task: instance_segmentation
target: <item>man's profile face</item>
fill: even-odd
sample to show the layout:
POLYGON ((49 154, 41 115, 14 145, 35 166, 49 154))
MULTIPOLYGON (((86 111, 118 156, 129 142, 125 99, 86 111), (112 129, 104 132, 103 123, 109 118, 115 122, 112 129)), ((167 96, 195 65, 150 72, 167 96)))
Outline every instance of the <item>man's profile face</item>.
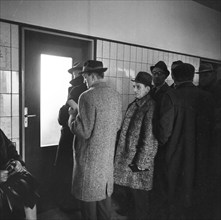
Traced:
POLYGON ((78 77, 80 72, 82 71, 80 70, 74 70, 72 74, 72 75, 74 79, 78 77))

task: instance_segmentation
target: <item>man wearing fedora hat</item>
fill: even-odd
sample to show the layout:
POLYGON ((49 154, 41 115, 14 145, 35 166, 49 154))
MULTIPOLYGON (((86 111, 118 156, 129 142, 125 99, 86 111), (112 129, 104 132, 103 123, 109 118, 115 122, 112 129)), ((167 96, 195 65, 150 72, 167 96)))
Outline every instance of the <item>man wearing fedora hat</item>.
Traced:
POLYGON ((163 61, 160 61, 155 64, 155 65, 150 67, 151 73, 152 73, 153 81, 154 86, 150 92, 150 93, 154 100, 158 103, 160 102, 163 95, 166 92, 170 89, 169 85, 165 82, 166 78, 168 77, 170 73, 166 65, 163 61))
POLYGON ((199 74, 199 88, 210 93, 212 95, 212 99, 214 103, 214 115, 213 138, 213 143, 211 143, 212 148, 214 151, 212 155, 211 156, 211 174, 213 174, 212 181, 214 182, 210 185, 214 185, 212 190, 213 194, 212 197, 214 201, 214 207, 217 207, 217 211, 218 210, 221 204, 221 194, 220 190, 221 174, 221 123, 221 80, 217 80, 218 69, 213 68, 215 66, 210 63, 202 63, 199 68, 199 71, 195 73, 199 74))
POLYGON ((173 71, 173 78, 177 88, 171 89, 163 96, 160 111, 160 119, 158 129, 158 137, 159 145, 155 163, 156 173, 161 174, 159 180, 163 186, 164 198, 162 195, 160 199, 165 198, 166 209, 170 216, 165 216, 165 219, 169 218, 176 219, 192 219, 192 214, 197 214, 197 219, 204 219, 209 206, 204 205, 208 202, 207 191, 209 175, 208 169, 209 167, 208 156, 211 149, 212 112, 211 103, 211 98, 210 94, 197 88, 193 83, 194 72, 195 68, 192 64, 184 63, 177 66, 173 71), (196 213, 191 212, 191 210, 196 210, 196 213))
POLYGON ((73 172, 73 180, 72 191, 74 196, 80 201, 81 205, 82 217, 86 220, 93 219, 111 220, 111 199, 110 197, 113 192, 113 165, 115 148, 116 136, 121 124, 122 114, 121 109, 122 107, 121 98, 118 92, 109 87, 104 80, 104 72, 108 69, 103 67, 103 63, 100 61, 90 60, 85 62, 81 73, 83 76, 89 89, 80 95, 79 104, 79 108, 76 104, 70 111, 69 126, 72 132, 76 135, 77 139, 75 145, 74 160, 75 166, 73 172))
POLYGON ((149 201, 150 197, 150 192, 152 188, 154 166, 154 158, 156 154, 158 144, 154 134, 153 133, 153 126, 152 122, 155 106, 155 102, 149 94, 150 89, 152 86, 152 75, 146 72, 140 71, 132 81, 134 82, 134 90, 136 97, 134 101, 128 105, 119 135, 116 148, 115 165, 114 178, 116 186, 122 187, 127 193, 127 195, 132 195, 130 203, 127 200, 119 211, 129 208, 131 201, 134 205, 130 210, 130 215, 131 219, 142 220, 148 219, 150 216, 150 205, 149 201))
POLYGON ((86 83, 85 85, 83 76, 78 73, 82 71, 82 67, 79 62, 74 62, 73 66, 67 71, 72 75, 72 79, 69 83, 72 85, 68 89, 68 98, 66 103, 60 108, 58 116, 58 121, 61 126, 61 134, 56 154, 55 163, 55 170, 56 168, 55 177, 56 199, 58 203, 60 208, 64 211, 73 211, 78 208, 77 202, 76 202, 71 194, 72 171, 73 167, 73 155, 72 157, 73 152, 72 148, 74 136, 70 130, 68 126, 68 121, 69 115, 68 110, 72 103, 73 102, 78 103, 78 99, 81 93, 87 90, 86 83))

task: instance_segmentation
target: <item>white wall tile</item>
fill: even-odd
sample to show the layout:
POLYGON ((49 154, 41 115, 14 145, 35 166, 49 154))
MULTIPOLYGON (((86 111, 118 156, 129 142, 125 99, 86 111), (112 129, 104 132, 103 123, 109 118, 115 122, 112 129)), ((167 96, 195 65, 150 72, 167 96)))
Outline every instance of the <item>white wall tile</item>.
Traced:
POLYGON ((142 62, 142 58, 143 52, 141 47, 137 47, 136 61, 137 62, 141 63, 142 62))
POLYGON ((98 58, 102 58, 103 56, 103 44, 102 40, 97 40, 97 56, 98 58))
POLYGON ((153 64, 153 50, 152 49, 148 49, 147 52, 147 60, 148 64, 153 64))
POLYGON ((19 116, 19 95, 17 94, 12 94, 12 116, 19 116))
POLYGON ((120 60, 124 60, 124 44, 117 44, 117 59, 120 60))
POLYGON ((117 44, 113 42, 111 42, 110 45, 110 58, 113 59, 117 59, 117 44))
POLYGON ((136 63, 132 62, 130 62, 130 77, 131 79, 135 78, 136 74, 136 63))
POLYGON ((109 75, 113 77, 116 77, 117 73, 117 61, 115 60, 110 60, 110 74, 109 75))
POLYGON ((108 58, 109 60, 110 56, 110 42, 108 41, 103 41, 103 58, 108 58))
POLYGON ((136 62, 137 58, 136 60, 137 51, 137 48, 135 46, 131 46, 131 54, 130 61, 135 62, 136 62))
POLYGON ((13 25, 12 23, 11 28, 11 34, 12 40, 11 44, 13 44, 10 46, 17 48, 19 48, 19 41, 18 26, 17 25, 13 25))
POLYGON ((11 116, 11 95, 9 94, 0 94, 0 114, 1 118, 3 116, 11 116))
POLYGON ((0 46, 0 70, 10 70, 11 68, 11 49, 8 47, 0 46))
POLYGON ((12 137, 15 138, 19 138, 19 117, 12 117, 12 137))
POLYGON ((0 117, 0 127, 5 134, 9 139, 12 137, 11 122, 11 117, 0 117))
POLYGON ((19 71, 19 66, 18 59, 19 61, 18 54, 18 48, 12 48, 12 70, 15 71, 19 71))
POLYGON ((127 78, 128 77, 129 79, 130 75, 130 62, 126 61, 124 61, 124 72, 127 78))
POLYGON ((131 50, 131 46, 129 45, 124 45, 124 61, 130 61, 130 58, 131 54, 130 56, 131 50))
POLYGON ((0 45, 5 46, 10 46, 10 25, 9 23, 1 22, 0 23, 0 45))
POLYGON ((123 61, 119 60, 121 61, 117 60, 117 77, 125 77, 124 69, 124 65, 123 61))
POLYGON ((147 60, 148 50, 145 48, 143 48, 142 51, 142 61, 143 63, 147 63, 149 61, 147 60))
POLYGON ((127 95, 129 94, 130 88, 130 78, 126 77, 125 77, 121 80, 123 80, 122 85, 123 89, 122 87, 122 94, 127 95))
POLYGON ((0 71, 0 93, 11 93, 11 72, 9 71, 0 71))
POLYGON ((123 92, 123 78, 118 77, 116 80, 116 89, 121 95, 123 92))

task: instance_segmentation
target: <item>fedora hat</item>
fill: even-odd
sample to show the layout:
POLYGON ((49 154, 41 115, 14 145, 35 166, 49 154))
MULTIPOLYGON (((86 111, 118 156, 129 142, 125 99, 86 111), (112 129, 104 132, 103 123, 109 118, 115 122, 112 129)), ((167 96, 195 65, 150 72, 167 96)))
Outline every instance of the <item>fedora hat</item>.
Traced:
POLYGON ((91 72, 102 73, 104 72, 108 69, 103 67, 103 63, 100 61, 93 60, 89 60, 84 63, 82 71, 81 70, 80 74, 87 73, 93 73, 91 72))
POLYGON ((67 71, 71 74, 76 70, 80 70, 81 72, 82 68, 82 67, 80 62, 74 62, 72 68, 71 68, 67 71))
POLYGON ((205 64, 201 64, 199 68, 199 71, 194 73, 198 74, 210 72, 213 72, 214 70, 213 66, 211 65, 213 64, 207 63, 203 63, 205 64))
POLYGON ((152 65, 150 68, 151 72, 152 72, 154 68, 159 68, 160 69, 165 73, 166 77, 170 74, 169 70, 167 69, 167 65, 162 61, 157 62, 153 67, 152 65))
POLYGON ((139 71, 135 78, 135 79, 130 80, 137 83, 141 83, 147 86, 152 87, 152 78, 151 74, 148 73, 143 71, 139 71))
POLYGON ((174 68, 173 73, 174 80, 181 82, 187 80, 192 80, 194 76, 195 70, 195 69, 193 65, 189 63, 184 63, 179 65, 174 68))

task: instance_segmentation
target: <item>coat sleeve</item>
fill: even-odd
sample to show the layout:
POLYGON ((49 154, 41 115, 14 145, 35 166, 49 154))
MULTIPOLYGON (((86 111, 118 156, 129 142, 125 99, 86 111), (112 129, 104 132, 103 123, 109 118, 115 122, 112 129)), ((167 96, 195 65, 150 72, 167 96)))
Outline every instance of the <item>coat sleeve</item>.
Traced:
POLYGON ((96 115, 96 108, 94 104, 86 94, 82 94, 84 95, 80 96, 79 103, 79 112, 76 117, 76 118, 73 119, 70 124, 70 128, 73 133, 85 139, 87 139, 91 137, 91 134, 94 128, 95 119, 96 115))
POLYGON ((159 145, 163 145, 167 142, 171 135, 173 130, 174 119, 175 115, 175 111, 171 98, 168 94, 165 94, 162 99, 162 101, 160 107, 160 117, 158 123, 158 133, 157 137, 159 142, 159 145))
POLYGON ((0 137, 1 141, 0 139, 1 147, 3 149, 5 149, 5 151, 2 151, 1 159, 2 161, 0 162, 1 166, 5 164, 11 159, 17 160, 21 162, 22 165, 25 165, 24 161, 22 161, 22 160, 16 149, 15 145, 10 141, 1 129, 0 130, 0 137))
POLYGON ((153 123, 152 123, 154 111, 154 105, 151 105, 149 110, 147 111, 143 120, 138 144, 137 149, 137 151, 134 158, 133 163, 137 165, 139 168, 144 169, 148 169, 152 167, 153 165, 154 158, 157 152, 157 146, 158 144, 156 139, 153 133, 153 123))
POLYGON ((60 108, 58 116, 58 123, 62 126, 67 126, 68 119, 69 117, 68 110, 69 106, 67 104, 65 105, 64 105, 60 108))

